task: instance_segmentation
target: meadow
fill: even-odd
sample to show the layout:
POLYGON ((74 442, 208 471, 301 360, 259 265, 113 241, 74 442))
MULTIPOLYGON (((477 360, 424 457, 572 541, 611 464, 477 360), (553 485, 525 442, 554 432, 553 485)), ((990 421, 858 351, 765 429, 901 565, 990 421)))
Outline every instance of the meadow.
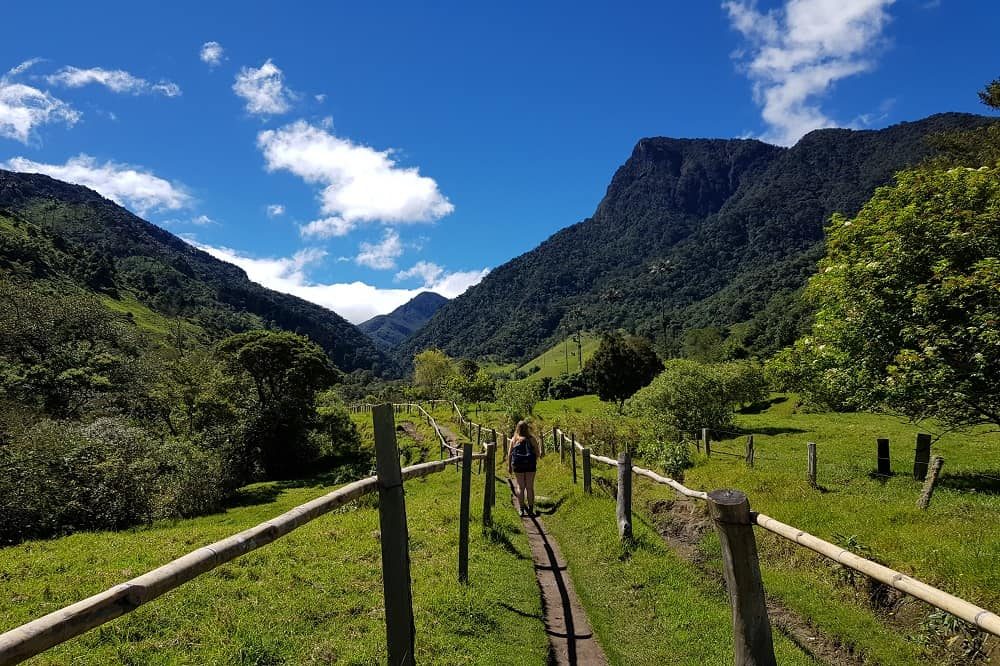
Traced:
MULTIPOLYGON (((30 660, 29 664, 377 664, 386 661, 377 500, 371 495, 300 528, 280 540, 199 577, 127 615, 30 660)), ((469 586, 456 583, 460 475, 451 469, 406 484, 418 662, 450 664, 494 664, 499 654, 516 663, 544 663, 548 647, 526 539, 509 503, 498 500, 491 532, 479 530, 483 476, 472 479, 469 586)), ((144 528, 120 532, 83 532, 52 540, 28 542, 0 550, 0 630, 6 630, 154 568, 185 553, 259 523, 325 493, 347 480, 329 476, 297 482, 273 482, 247 486, 226 512, 188 520, 163 521, 144 528)), ((419 441, 400 432, 400 448, 414 455, 432 441, 428 427, 416 424, 419 441)))
MULTIPOLYGON (((711 458, 692 449, 694 466, 685 471, 683 482, 693 489, 739 488, 748 494, 752 508, 992 610, 1000 608, 1000 476, 1000 435, 990 432, 946 433, 933 443, 932 452, 946 461, 929 510, 915 508, 922 484, 911 477, 915 436, 922 429, 888 415, 809 413, 798 408, 795 395, 779 395, 763 411, 737 415, 739 434, 731 433, 714 442, 711 458), (886 478, 875 475, 877 437, 890 438, 893 474, 886 478), (816 442, 818 451, 818 489, 807 484, 806 442, 816 442), (751 470, 743 459, 746 434, 754 434, 757 461, 751 470)), ((595 464, 595 495, 587 498, 569 479, 568 462, 560 467, 557 456, 550 456, 538 477, 539 493, 549 496, 556 510, 546 521, 563 548, 579 592, 602 639, 615 643, 627 640, 634 654, 651 654, 649 662, 629 656, 627 663, 655 663, 655 656, 673 642, 669 631, 645 631, 649 623, 685 627, 705 640, 693 627, 702 626, 712 612, 702 607, 720 584, 721 562, 717 538, 700 503, 682 500, 668 488, 638 478, 634 485, 638 546, 626 553, 617 545, 613 500, 607 491, 614 485, 614 471, 595 464), (680 559, 702 576, 684 573, 680 559)), ((953 631, 949 619, 921 602, 877 589, 820 556, 758 529, 761 563, 767 595, 850 658, 878 664, 915 664, 948 658, 966 664, 969 636, 953 631)), ((546 427, 602 408, 594 395, 537 404, 536 421, 546 427)), ((716 623, 721 646, 729 625, 716 623)), ((486 424, 495 415, 483 410, 478 419, 486 424)))

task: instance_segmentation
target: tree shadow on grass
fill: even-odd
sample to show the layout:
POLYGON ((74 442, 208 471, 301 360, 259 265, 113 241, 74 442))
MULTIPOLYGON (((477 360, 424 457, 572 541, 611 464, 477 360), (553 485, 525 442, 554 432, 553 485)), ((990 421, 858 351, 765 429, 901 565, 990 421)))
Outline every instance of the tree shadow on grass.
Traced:
POLYGON ((273 503, 284 490, 278 483, 268 483, 252 487, 239 489, 225 503, 225 508, 233 508, 244 507, 273 503))
POLYGON ((942 473, 938 481, 938 486, 951 489, 988 495, 1000 495, 1000 470, 992 470, 985 472, 974 472, 942 473))
POLYGON ((754 428, 744 428, 743 431, 746 434, 750 434, 770 436, 774 436, 784 434, 801 434, 809 431, 800 428, 778 427, 758 427, 754 428))

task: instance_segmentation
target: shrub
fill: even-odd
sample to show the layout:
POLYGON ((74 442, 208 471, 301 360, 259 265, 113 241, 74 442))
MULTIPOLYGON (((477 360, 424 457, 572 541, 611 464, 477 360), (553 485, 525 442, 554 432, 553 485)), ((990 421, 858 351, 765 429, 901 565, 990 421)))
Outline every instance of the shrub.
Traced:
POLYGON ((631 412, 642 420, 647 430, 651 430, 658 440, 676 440, 680 432, 693 432, 703 428, 725 429, 733 425, 733 410, 727 395, 725 382, 712 366, 684 359, 676 359, 667 362, 664 371, 657 376, 650 385, 640 390, 632 399, 629 406, 631 412))

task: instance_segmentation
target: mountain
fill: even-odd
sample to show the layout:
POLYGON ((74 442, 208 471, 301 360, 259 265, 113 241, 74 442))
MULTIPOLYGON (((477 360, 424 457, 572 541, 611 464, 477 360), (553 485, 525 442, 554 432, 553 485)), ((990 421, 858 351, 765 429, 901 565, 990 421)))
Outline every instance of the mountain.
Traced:
POLYGON ((797 294, 823 253, 823 228, 832 213, 855 214, 878 186, 889 182, 896 171, 924 160, 932 151, 925 139, 940 132, 972 128, 992 121, 972 114, 946 113, 880 130, 827 129, 810 132, 790 149, 752 140, 647 138, 639 141, 628 160, 618 169, 592 217, 561 230, 530 251, 493 270, 482 282, 443 306, 425 326, 397 349, 398 358, 405 359, 432 345, 454 356, 519 360, 539 352, 568 331, 625 328, 654 339, 663 354, 677 355, 707 330, 709 336, 736 338, 737 353, 766 354, 792 341, 809 317, 797 294))
POLYGON ((357 326, 374 341, 377 347, 384 349, 392 349, 400 344, 425 325, 426 323, 449 299, 432 292, 421 292, 411 300, 387 314, 375 316, 357 326))
POLYGON ((361 331, 332 311, 296 297, 267 289, 250 281, 242 269, 219 260, 84 187, 61 182, 47 176, 0 170, 0 272, 7 271, 34 279, 67 280, 109 298, 109 307, 125 310, 131 298, 157 313, 186 321, 211 340, 251 328, 274 327, 304 334, 322 347, 341 370, 370 369, 380 374, 392 370, 392 364, 361 331))

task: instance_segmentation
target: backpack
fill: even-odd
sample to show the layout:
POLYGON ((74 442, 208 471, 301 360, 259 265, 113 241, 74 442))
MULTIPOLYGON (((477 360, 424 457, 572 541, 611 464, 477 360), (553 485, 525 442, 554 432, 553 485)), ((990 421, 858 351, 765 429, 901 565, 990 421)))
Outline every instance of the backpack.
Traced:
POLYGON ((530 466, 535 460, 535 453, 534 448, 530 439, 522 439, 510 451, 511 463, 515 469, 520 466, 530 466))

